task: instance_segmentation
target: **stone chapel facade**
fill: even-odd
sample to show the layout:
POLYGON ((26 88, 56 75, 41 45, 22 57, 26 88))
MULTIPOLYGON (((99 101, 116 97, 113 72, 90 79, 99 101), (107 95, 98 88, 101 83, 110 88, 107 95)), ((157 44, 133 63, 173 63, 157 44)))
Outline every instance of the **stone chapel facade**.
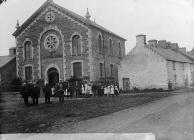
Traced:
POLYGON ((13 34, 16 39, 16 62, 17 76, 25 80, 31 81, 32 80, 43 79, 48 82, 56 82, 60 80, 66 80, 72 76, 81 77, 88 77, 90 81, 98 81, 104 78, 113 78, 116 82, 118 79, 118 70, 117 65, 125 54, 125 39, 117 35, 101 26, 90 20, 90 16, 88 10, 85 18, 62 7, 58 5, 51 0, 47 0, 29 19, 25 22, 21 26, 17 25, 17 30, 13 34))

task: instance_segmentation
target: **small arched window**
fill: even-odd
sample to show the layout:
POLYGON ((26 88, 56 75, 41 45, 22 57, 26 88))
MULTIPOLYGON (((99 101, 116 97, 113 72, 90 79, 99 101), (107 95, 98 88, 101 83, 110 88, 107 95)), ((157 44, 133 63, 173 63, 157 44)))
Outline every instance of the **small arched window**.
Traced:
POLYGON ((98 35, 98 46, 99 52, 101 55, 103 51, 102 42, 102 36, 100 35, 98 35))
POLYGON ((24 44, 24 56, 25 60, 29 60, 32 59, 32 45, 31 41, 26 41, 24 44))
POLYGON ((72 38, 72 55, 81 55, 81 40, 79 35, 74 35, 72 38))

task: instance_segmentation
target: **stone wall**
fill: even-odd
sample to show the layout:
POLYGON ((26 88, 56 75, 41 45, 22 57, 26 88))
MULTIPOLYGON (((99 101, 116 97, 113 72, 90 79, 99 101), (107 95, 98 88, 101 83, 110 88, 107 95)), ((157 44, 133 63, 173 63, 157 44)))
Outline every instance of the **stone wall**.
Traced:
POLYGON ((191 68, 189 63, 184 63, 184 69, 183 67, 183 63, 181 62, 175 62, 175 70, 173 67, 173 63, 172 61, 168 61, 167 64, 168 76, 168 80, 172 82, 174 88, 183 87, 187 87, 191 85, 192 83, 191 72, 191 68), (176 82, 175 79, 175 74, 176 76, 176 82), (188 81, 185 80, 188 79, 188 81))
POLYGON ((162 57, 150 49, 140 45, 141 46, 137 46, 124 58, 119 66, 119 86, 122 90, 123 88, 123 78, 129 78, 130 80, 130 89, 132 89, 136 87, 140 89, 150 88, 160 88, 167 89, 168 87, 166 63, 166 60, 162 57))
POLYGON ((9 84, 11 83, 14 78, 16 78, 16 59, 15 58, 12 60, 4 66, 1 68, 0 69, 0 73, 1 79, 0 83, 9 84))
POLYGON ((111 77, 111 70, 110 65, 113 64, 113 76, 116 82, 118 79, 118 65, 121 60, 125 55, 125 42, 124 40, 107 33, 101 31, 94 28, 92 28, 92 41, 91 39, 92 45, 92 59, 93 59, 92 63, 93 69, 93 76, 91 80, 93 81, 97 81, 100 80, 100 63, 105 63, 105 67, 106 71, 103 71, 103 75, 102 78, 109 77, 111 77), (98 43, 98 35, 102 35, 102 36, 104 39, 104 54, 100 54, 99 52, 98 43), (112 40, 112 45, 113 53, 111 56, 109 44, 109 39, 111 38, 112 40), (121 57, 119 57, 119 49, 118 45, 119 41, 121 44, 121 57))
POLYGON ((25 65, 32 65, 33 69, 34 79, 42 78, 45 79, 45 71, 49 64, 54 64, 59 67, 60 71, 60 79, 66 79, 72 77, 72 62, 79 60, 79 61, 83 61, 83 73, 85 76, 89 76, 88 70, 89 66, 87 65, 89 61, 88 56, 88 42, 87 38, 88 38, 87 34, 88 30, 87 27, 81 24, 72 18, 67 16, 55 7, 48 7, 41 12, 43 13, 39 13, 39 16, 35 16, 35 18, 31 25, 21 34, 17 38, 17 51, 18 71, 18 75, 24 79, 23 69, 25 65), (54 52, 49 52, 44 46, 44 40, 46 35, 51 33, 56 35, 59 39, 59 46, 54 52), (72 56, 71 53, 72 48, 71 41, 71 36, 77 34, 81 36, 82 44, 82 52, 81 56, 72 56), (23 57, 24 55, 23 46, 23 42, 27 39, 31 40, 33 44, 33 59, 29 61, 25 61, 23 57), (55 20, 50 23, 46 22, 45 17, 46 13, 52 11, 55 15, 55 20))
POLYGON ((74 62, 82 62, 83 71, 82 74, 85 77, 90 77, 90 81, 95 81, 100 79, 99 64, 101 62, 103 63, 105 60, 106 70, 106 74, 108 78, 110 75, 110 64, 113 64, 114 68, 114 76, 117 80, 117 66, 121 59, 118 55, 118 42, 121 41, 122 54, 122 58, 125 54, 125 44, 124 40, 117 37, 108 33, 104 33, 105 36, 104 45, 107 49, 105 52, 105 58, 104 60, 104 55, 99 54, 98 50, 97 41, 97 37, 98 33, 103 33, 99 29, 89 26, 85 24, 79 20, 65 13, 55 6, 47 4, 38 12, 30 18, 31 23, 27 24, 24 28, 21 33, 16 36, 17 46, 17 72, 18 76, 24 78, 24 67, 27 65, 33 65, 33 76, 35 80, 40 78, 47 79, 46 74, 46 70, 51 66, 57 67, 60 71, 59 78, 65 80, 69 78, 73 75, 72 66, 74 62), (44 42, 45 38, 48 34, 52 34, 56 35, 59 39, 59 44, 58 48, 54 51, 49 52, 47 48, 46 50, 44 42), (23 44, 26 39, 32 40, 33 54, 33 60, 25 61, 23 56, 24 56, 23 44), (81 55, 77 56, 72 56, 72 41, 71 39, 73 35, 79 35, 81 38, 81 55), (112 37, 114 52, 112 56, 109 55, 108 44, 108 39, 112 37), (46 21, 45 17, 48 12, 54 12, 54 21, 50 22, 46 21))

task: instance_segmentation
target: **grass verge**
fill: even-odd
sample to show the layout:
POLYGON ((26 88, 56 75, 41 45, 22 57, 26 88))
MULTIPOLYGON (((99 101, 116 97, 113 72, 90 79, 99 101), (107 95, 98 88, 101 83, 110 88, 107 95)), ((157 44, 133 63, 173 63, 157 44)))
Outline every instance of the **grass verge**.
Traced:
POLYGON ((30 106, 26 107, 22 106, 23 108, 18 110, 6 111, 2 112, 0 120, 1 128, 1 133, 44 133, 51 132, 61 127, 64 127, 70 130, 77 122, 100 116, 109 114, 114 112, 144 104, 152 101, 167 97, 171 95, 170 93, 150 93, 148 94, 142 94, 133 96, 127 95, 116 97, 101 97, 89 99, 77 100, 68 100, 63 103, 54 102, 51 104, 40 104, 36 106, 30 106))

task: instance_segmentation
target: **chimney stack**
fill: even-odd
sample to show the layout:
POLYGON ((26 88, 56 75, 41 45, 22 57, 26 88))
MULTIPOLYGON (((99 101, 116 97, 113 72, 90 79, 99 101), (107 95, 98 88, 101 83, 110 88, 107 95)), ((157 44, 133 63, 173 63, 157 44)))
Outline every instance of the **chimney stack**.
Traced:
POLYGON ((159 40, 158 43, 158 47, 163 48, 167 48, 168 45, 166 40, 159 40))
POLYGON ((184 47, 180 48, 179 47, 179 51, 184 52, 182 53, 186 53, 186 48, 184 47))
POLYGON ((179 46, 178 48, 178 43, 171 43, 170 46, 171 49, 174 50, 178 50, 179 46))
POLYGON ((157 47, 157 40, 149 40, 148 43, 149 46, 153 47, 157 47))
POLYGON ((136 38, 136 46, 142 46, 146 45, 146 35, 140 34, 141 35, 137 35, 136 38))

